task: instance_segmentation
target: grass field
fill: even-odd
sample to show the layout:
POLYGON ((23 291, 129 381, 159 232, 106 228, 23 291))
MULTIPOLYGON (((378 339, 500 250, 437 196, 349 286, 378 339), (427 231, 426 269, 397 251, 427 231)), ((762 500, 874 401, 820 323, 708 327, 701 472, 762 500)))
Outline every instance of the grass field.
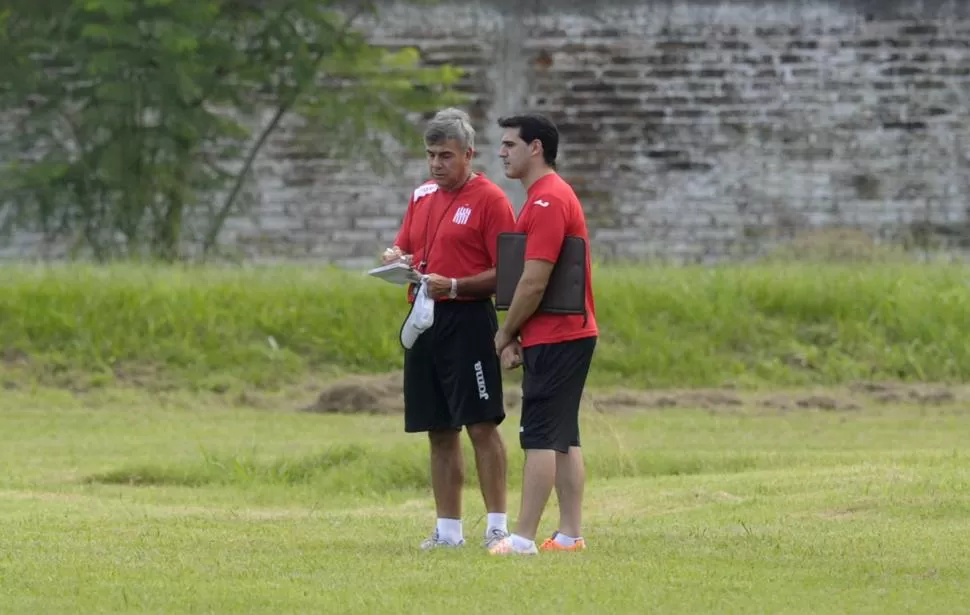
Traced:
MULTIPOLYGON (((966 612, 970 572, 970 458, 966 448, 970 411, 960 406, 871 406, 848 412, 775 411, 742 406, 714 412, 688 409, 584 415, 590 478, 586 522, 589 551, 509 560, 487 556, 475 543, 483 529, 482 508, 470 472, 464 521, 470 545, 461 552, 423 553, 416 548, 433 521, 423 441, 400 434, 400 416, 344 416, 234 407, 213 399, 174 395, 162 401, 127 393, 104 392, 82 402, 64 393, 5 394, 0 406, 0 611, 6 613, 305 613, 546 613, 944 613, 966 612)), ((512 445, 512 510, 516 510, 521 455, 514 447, 517 416, 511 416, 503 431, 512 445)), ((542 532, 554 530, 554 506, 543 521, 542 532)))
MULTIPOLYGON (((434 523, 424 439, 402 433, 396 377, 380 376, 401 366, 395 334, 403 313, 398 290, 349 273, 289 268, 274 270, 203 270, 145 267, 7 268, 0 312, 0 613, 880 613, 970 613, 970 409, 970 347, 966 343, 970 296, 965 267, 885 264, 783 265, 703 269, 597 270, 601 341, 582 422, 588 467, 586 553, 507 559, 488 557, 477 545, 485 523, 473 465, 468 464, 465 519, 467 549, 423 554, 416 547, 434 523), (374 377, 336 394, 349 375, 374 377)), ((510 512, 517 511, 522 458, 516 442, 518 419, 513 399, 504 430, 510 453, 510 512)), ((544 535, 556 528, 553 501, 540 529, 544 535)))

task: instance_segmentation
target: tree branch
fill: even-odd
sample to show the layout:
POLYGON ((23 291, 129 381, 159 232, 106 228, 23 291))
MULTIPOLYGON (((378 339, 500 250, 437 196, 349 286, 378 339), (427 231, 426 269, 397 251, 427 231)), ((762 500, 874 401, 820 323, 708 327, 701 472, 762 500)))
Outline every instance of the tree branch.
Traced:
MULTIPOLYGON (((203 260, 216 245, 219 233, 232 212, 234 206, 258 154, 283 117, 293 105, 307 86, 306 81, 296 87, 287 98, 279 104, 270 121, 264 128, 246 156, 242 167, 238 173, 232 189, 220 208, 216 213, 204 238, 202 249, 203 260)), ((341 41, 353 23, 368 7, 362 4, 358 9, 342 26, 335 37, 335 43, 341 41)), ((316 54, 313 60, 313 65, 318 67, 327 53, 327 49, 323 49, 316 54)), ((315 73, 308 81, 312 81, 316 77, 315 73)))

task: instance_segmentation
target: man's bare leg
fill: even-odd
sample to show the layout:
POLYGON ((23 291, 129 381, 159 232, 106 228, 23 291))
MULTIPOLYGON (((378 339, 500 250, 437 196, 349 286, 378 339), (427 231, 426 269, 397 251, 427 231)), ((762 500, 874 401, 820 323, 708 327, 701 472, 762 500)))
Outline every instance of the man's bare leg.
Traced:
POLYGON ((568 454, 556 453, 556 474, 555 485, 560 512, 559 533, 573 539, 581 537, 582 506, 585 481, 585 469, 581 448, 577 446, 570 446, 568 454))
POLYGON ((507 517, 507 453, 501 434, 494 423, 487 422, 468 426, 467 430, 475 452, 480 487, 487 513, 487 523, 485 533, 486 546, 496 539, 504 537, 508 534, 507 517))
POLYGON ((528 542, 534 542, 543 513, 556 481, 556 457, 557 453, 553 450, 543 450, 531 449, 525 451, 526 459, 523 473, 522 496, 520 510, 513 535, 513 540, 523 539, 528 542))
POLYGON ((438 539, 457 544, 464 540, 461 526, 461 502, 464 479, 464 463, 460 440, 460 432, 452 430, 437 430, 429 432, 432 484, 436 507, 438 539))

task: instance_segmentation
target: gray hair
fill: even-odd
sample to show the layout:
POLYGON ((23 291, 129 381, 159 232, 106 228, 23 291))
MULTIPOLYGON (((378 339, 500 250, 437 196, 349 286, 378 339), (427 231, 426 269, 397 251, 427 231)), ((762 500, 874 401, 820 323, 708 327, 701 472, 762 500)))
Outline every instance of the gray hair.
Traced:
POLYGON ((475 130, 467 113, 460 109, 452 107, 441 110, 429 121, 424 134, 425 145, 439 145, 449 140, 456 140, 465 150, 475 148, 475 130))

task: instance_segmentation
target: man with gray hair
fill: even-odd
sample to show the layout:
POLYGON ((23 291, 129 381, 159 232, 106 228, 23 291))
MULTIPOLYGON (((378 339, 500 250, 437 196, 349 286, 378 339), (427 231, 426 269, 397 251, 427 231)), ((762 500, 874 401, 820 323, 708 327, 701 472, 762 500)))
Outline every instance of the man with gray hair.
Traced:
MULTIPOLYGON (((473 445, 479 482, 487 513, 484 545, 487 549, 508 536, 506 512, 506 450, 498 426, 505 420, 501 366, 494 349, 494 338, 499 326, 492 297, 496 286, 497 235, 514 229, 516 215, 506 194, 483 174, 472 169, 476 133, 466 112, 450 107, 439 112, 428 122, 424 135, 430 179, 413 190, 393 247, 384 252, 383 263, 410 262, 425 277, 424 288, 434 304, 432 324, 404 352, 404 376, 405 432, 428 432, 432 481, 437 515, 436 530, 421 545, 423 549, 464 544, 461 516, 464 467, 460 433, 465 428, 473 445)), ((413 285, 408 288, 408 300, 413 306, 418 289, 413 285)))

